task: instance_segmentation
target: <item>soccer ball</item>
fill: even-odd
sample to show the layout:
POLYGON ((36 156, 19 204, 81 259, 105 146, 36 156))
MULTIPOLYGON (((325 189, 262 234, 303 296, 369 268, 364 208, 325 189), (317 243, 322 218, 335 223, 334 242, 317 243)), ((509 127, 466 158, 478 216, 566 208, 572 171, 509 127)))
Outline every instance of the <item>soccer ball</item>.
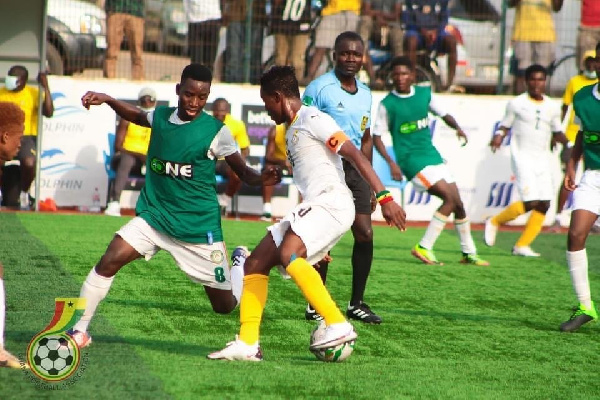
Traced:
POLYGON ((69 345, 68 340, 60 335, 49 335, 42 338, 35 344, 33 360, 39 371, 44 372, 49 376, 54 377, 61 375, 69 371, 75 360, 73 350, 69 345))
MULTIPOLYGON (((323 349, 315 349, 310 351, 321 361, 328 362, 341 362, 347 359, 353 352, 355 344, 355 339, 354 340, 323 349)), ((311 345, 322 337, 325 333, 326 325, 324 321, 320 321, 311 332, 310 341, 311 345)))

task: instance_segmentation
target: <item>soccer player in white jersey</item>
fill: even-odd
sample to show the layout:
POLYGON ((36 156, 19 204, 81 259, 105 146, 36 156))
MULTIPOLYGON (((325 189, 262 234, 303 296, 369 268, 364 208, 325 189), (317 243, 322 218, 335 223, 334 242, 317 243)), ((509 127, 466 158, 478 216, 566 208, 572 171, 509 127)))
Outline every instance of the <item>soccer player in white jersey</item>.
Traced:
POLYGON ((500 148, 507 134, 511 131, 511 141, 510 145, 512 168, 517 180, 517 186, 521 200, 511 204, 498 214, 486 221, 484 236, 485 243, 489 246, 494 246, 499 226, 508 222, 527 212, 532 211, 521 235, 512 250, 513 255, 532 257, 537 257, 541 255, 532 250, 530 246, 540 232, 554 192, 551 170, 551 143, 558 142, 566 144, 567 140, 561 129, 560 109, 544 94, 546 82, 546 71, 544 67, 534 64, 526 69, 525 74, 527 91, 510 101, 507 106, 505 115, 490 144, 493 153, 500 148))
POLYGON ((323 339, 313 343, 310 348, 321 349, 354 340, 357 334, 336 305, 312 265, 321 259, 351 227, 354 220, 355 213, 352 195, 346 184, 340 155, 353 164, 375 192, 379 192, 379 202, 382 207, 382 213, 388 224, 403 230, 405 226, 405 212, 392 198, 373 170, 368 160, 349 139, 331 117, 315 108, 302 104, 294 69, 288 66, 274 66, 261 76, 261 95, 267 111, 276 124, 287 123, 286 135, 287 155, 294 171, 293 178, 304 200, 278 223, 269 227, 266 235, 246 260, 244 268, 244 284, 240 306, 240 318, 241 326, 239 335, 222 350, 209 354, 208 359, 262 361, 262 354, 259 344, 259 327, 266 302, 269 274, 272 267, 281 265, 292 278, 308 301, 323 318, 327 326, 323 339))

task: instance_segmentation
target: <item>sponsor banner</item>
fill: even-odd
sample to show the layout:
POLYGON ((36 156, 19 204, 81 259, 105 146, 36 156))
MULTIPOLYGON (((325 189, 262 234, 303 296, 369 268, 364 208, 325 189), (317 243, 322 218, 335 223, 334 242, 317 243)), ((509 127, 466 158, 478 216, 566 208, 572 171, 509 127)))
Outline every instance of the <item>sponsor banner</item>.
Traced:
MULTIPOLYGON (((156 90, 159 103, 177 105, 176 82, 127 82, 102 80, 90 81, 50 76, 50 86, 55 103, 55 114, 51 119, 44 118, 44 132, 42 148, 41 198, 53 197, 58 206, 91 206, 95 188, 99 190, 103 205, 106 200, 106 193, 111 172, 109 163, 114 140, 116 115, 107 105, 86 110, 81 106, 80 98, 88 90, 105 92, 118 99, 135 101, 139 90, 146 85, 156 90)), ((500 211, 511 202, 519 199, 515 178, 510 165, 509 137, 505 141, 503 147, 494 154, 489 147, 489 143, 503 115, 507 101, 512 97, 500 96, 438 95, 440 105, 456 119, 468 136, 470 142, 462 148, 453 130, 447 127, 440 118, 431 117, 429 121, 434 143, 444 158, 456 181, 469 216, 473 222, 483 222, 485 218, 500 211)), ((269 129, 273 124, 264 109, 257 86, 246 85, 212 84, 209 102, 224 96, 231 104, 231 114, 246 123, 251 142, 251 154, 261 159, 264 155, 264 146, 269 129)), ((410 183, 404 189, 404 201, 409 221, 428 221, 441 202, 436 198, 415 191, 410 183)), ((563 180, 557 153, 552 171, 556 191, 563 180)), ((262 213, 262 202, 258 199, 240 207, 245 212, 262 213)), ((373 116, 376 117, 376 108, 386 93, 376 91, 373 95, 373 116)), ((375 167, 380 176, 390 176, 385 163, 378 162, 375 167)), ((274 215, 285 215, 291 202, 285 201, 285 209, 274 209, 274 215)), ((554 219, 554 201, 547 217, 547 223, 554 219)), ((401 192, 396 186, 389 186, 398 198, 401 192)), ((526 220, 525 216, 514 222, 522 225, 526 220)), ((389 136, 383 136, 386 145, 391 145, 389 136)), ((382 219, 378 209, 373 218, 382 219)), ((560 100, 556 100, 556 107, 560 107, 560 100)))

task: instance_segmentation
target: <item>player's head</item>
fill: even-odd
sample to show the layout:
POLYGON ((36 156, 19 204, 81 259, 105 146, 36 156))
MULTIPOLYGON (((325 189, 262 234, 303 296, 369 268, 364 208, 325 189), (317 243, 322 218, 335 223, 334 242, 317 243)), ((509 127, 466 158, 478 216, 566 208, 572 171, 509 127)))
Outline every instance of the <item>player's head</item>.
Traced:
POLYGON ((28 77, 28 70, 24 66, 20 65, 15 65, 10 68, 7 75, 5 79, 5 85, 8 90, 17 92, 23 89, 27 83, 28 77))
POLYGON ((182 72, 180 82, 176 86, 176 92, 179 98, 178 103, 178 115, 182 120, 187 121, 193 120, 201 114, 209 96, 212 79, 212 71, 207 67, 200 64, 193 63, 186 66, 182 72))
POLYGON ((227 114, 230 113, 230 104, 226 99, 222 98, 218 98, 213 102, 212 109, 212 113, 214 117, 223 122, 227 114))
POLYGON ((545 90, 546 82, 546 77, 547 73, 545 68, 538 64, 533 64, 526 68, 525 73, 525 79, 528 93, 532 98, 537 98, 544 94, 545 90))
POLYGON ((149 87, 143 87, 138 94, 138 103, 141 108, 145 110, 151 110, 155 108, 156 104, 157 95, 155 90, 149 87))
POLYGON ((402 56, 396 57, 391 61, 392 78, 395 90, 400 93, 409 93, 412 85, 414 81, 414 66, 411 61, 407 56, 402 56))
POLYGON ((360 35, 353 31, 347 31, 337 35, 334 46, 334 53, 335 69, 338 74, 347 77, 354 77, 360 70, 362 66, 364 53, 364 43, 360 35))
POLYGON ((21 139, 24 129, 24 122, 25 118, 24 113, 16 104, 7 102, 0 102, 0 161, 8 161, 14 158, 19 151, 21 139))
POLYGON ((290 101, 296 100, 299 102, 300 98, 300 94, 294 68, 290 66, 272 66, 260 77, 260 94, 269 115, 276 124, 280 124, 288 121, 289 117, 293 114, 290 109, 290 101))
POLYGON ((582 74, 589 79, 596 79, 597 77, 595 68, 596 66, 596 52, 593 50, 589 50, 584 53, 583 58, 583 69, 582 74))

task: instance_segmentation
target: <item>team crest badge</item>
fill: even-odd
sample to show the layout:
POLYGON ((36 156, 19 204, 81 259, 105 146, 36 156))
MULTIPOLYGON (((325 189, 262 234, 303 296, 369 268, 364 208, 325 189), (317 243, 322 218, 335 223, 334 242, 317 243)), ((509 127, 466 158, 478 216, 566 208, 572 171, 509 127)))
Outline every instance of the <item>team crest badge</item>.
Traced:
POLYGON ((223 252, 220 250, 215 250, 211 252, 210 257, 211 261, 214 263, 220 263, 223 261, 224 257, 223 252))

